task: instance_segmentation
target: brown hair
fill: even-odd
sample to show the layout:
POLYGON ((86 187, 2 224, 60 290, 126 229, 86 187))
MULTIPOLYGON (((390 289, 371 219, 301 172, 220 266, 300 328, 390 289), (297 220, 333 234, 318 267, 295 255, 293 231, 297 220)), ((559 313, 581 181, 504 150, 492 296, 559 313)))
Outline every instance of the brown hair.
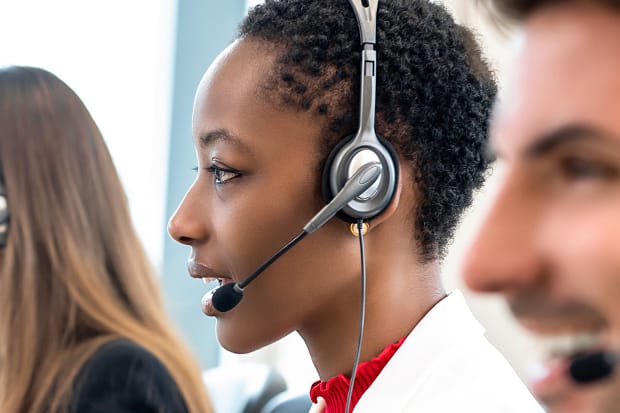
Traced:
POLYGON ((3 173, 11 216, 7 246, 0 251, 0 409, 5 413, 65 411, 71 395, 73 380, 86 360, 101 344, 119 337, 126 338, 144 347, 164 364, 178 385, 190 412, 212 412, 197 365, 165 314, 157 280, 132 226, 126 197, 109 153, 98 128, 81 100, 66 84, 49 72, 37 68, 11 67, 0 70, 0 166, 3 173))
POLYGON ((565 3, 573 1, 581 1, 595 3, 608 7, 612 7, 618 9, 620 12, 620 0, 487 0, 486 5, 503 15, 511 19, 522 20, 526 18, 534 12, 542 7, 554 4, 565 3))

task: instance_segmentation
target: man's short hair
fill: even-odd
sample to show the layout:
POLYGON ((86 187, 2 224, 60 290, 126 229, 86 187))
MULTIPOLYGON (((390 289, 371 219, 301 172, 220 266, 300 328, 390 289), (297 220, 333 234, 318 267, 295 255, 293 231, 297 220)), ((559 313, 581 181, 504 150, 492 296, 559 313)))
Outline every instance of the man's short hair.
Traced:
MULTIPOLYGON (((491 5, 504 16, 507 17, 518 20, 524 20, 533 13, 543 7, 555 4, 567 3, 575 0, 488 0, 491 5)), ((581 0, 581 1, 595 4, 599 4, 608 7, 616 8, 620 13, 620 0, 581 0)))

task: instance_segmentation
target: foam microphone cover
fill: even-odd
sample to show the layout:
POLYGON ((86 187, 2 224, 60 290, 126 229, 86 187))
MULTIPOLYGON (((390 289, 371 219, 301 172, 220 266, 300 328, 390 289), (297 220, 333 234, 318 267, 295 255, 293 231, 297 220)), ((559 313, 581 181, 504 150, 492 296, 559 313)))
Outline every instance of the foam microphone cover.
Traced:
POLYGON ((569 371, 571 378, 577 383, 588 383, 604 379, 610 376, 613 372, 615 363, 613 358, 605 352, 595 352, 576 357, 570 364, 569 371))
POLYGON ((234 288, 236 284, 234 283, 228 283, 218 288, 213 294, 212 299, 212 303, 215 309, 220 312, 226 312, 230 310, 236 306, 241 300, 243 296, 243 291, 238 291, 240 290, 234 288))

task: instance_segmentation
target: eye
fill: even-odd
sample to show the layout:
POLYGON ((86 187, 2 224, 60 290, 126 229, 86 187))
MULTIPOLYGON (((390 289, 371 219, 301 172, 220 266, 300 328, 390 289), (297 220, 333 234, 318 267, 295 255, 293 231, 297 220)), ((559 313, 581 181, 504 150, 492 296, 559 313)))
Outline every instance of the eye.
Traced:
POLYGON ((562 172, 566 179, 573 181, 589 179, 598 179, 611 178, 616 176, 616 170, 608 165, 597 161, 574 157, 568 157, 561 161, 562 172))
POLYGON ((241 173, 232 169, 218 166, 218 165, 213 164, 205 169, 214 176, 214 182, 218 185, 222 185, 227 183, 232 180, 241 176, 241 173))

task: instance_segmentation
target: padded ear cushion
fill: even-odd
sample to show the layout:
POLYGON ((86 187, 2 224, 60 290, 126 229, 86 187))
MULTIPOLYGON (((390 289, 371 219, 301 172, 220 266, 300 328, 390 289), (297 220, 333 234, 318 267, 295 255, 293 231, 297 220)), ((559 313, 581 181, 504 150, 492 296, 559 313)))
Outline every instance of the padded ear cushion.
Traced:
MULTIPOLYGON (((325 204, 327 204, 334 198, 335 194, 331 191, 330 178, 332 172, 334 159, 341 150, 345 145, 349 144, 354 137, 354 135, 350 135, 345 138, 341 139, 331 151, 326 161, 322 171, 321 182, 321 190, 322 194, 325 204)), ((337 216, 344 219, 342 212, 338 212, 337 216)))
POLYGON ((354 200, 336 214, 339 218, 347 222, 355 222, 359 219, 370 220, 381 214, 389 205, 393 197, 399 178, 398 174, 399 168, 397 152, 388 141, 377 135, 378 140, 381 144, 380 148, 373 146, 347 147, 356 135, 352 135, 341 140, 334 148, 328 157, 322 172, 321 190, 325 201, 327 204, 343 186, 346 181, 345 173, 352 155, 363 149, 371 149, 378 156, 383 168, 378 196, 384 199, 380 201, 375 197, 369 201, 354 200), (337 159, 341 159, 340 164, 335 164, 337 159))

